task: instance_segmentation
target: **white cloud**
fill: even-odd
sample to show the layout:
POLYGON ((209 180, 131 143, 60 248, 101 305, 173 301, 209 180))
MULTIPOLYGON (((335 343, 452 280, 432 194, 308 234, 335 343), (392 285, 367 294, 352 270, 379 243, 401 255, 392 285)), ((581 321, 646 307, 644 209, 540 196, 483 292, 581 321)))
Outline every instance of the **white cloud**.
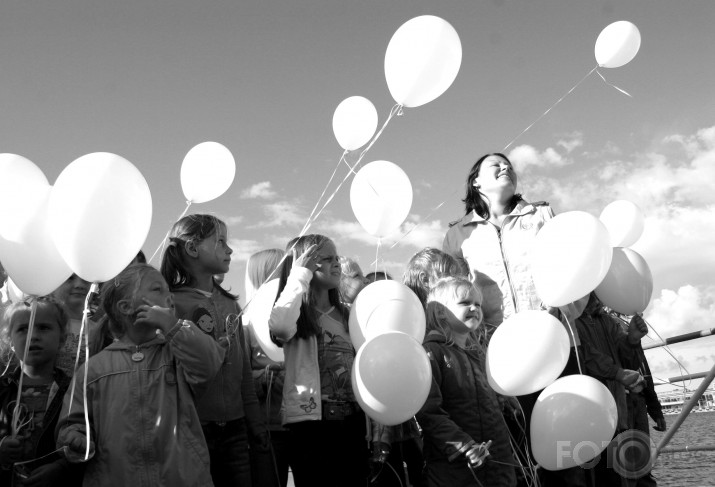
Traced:
POLYGON ((575 149, 579 147, 583 146, 583 133, 579 131, 576 131, 566 135, 557 141, 557 145, 564 148, 567 153, 571 153, 575 149))
POLYGON ((241 216, 232 216, 228 217, 225 217, 221 220, 225 222, 227 226, 234 226, 239 224, 243 222, 245 217, 241 216))
POLYGON ((229 238, 229 246, 233 249, 233 253, 230 259, 235 262, 245 262, 254 253, 264 249, 265 248, 259 241, 251 240, 233 239, 229 238))
POLYGON ((561 155, 554 149, 550 147, 541 152, 529 145, 520 145, 511 150, 507 157, 512 161, 517 172, 526 170, 529 166, 540 167, 550 167, 567 165, 571 162, 561 155))
POLYGON ((272 185, 270 181, 264 181, 255 184, 246 189, 241 192, 240 199, 271 199, 275 197, 277 193, 272 190, 272 185))
POLYGON ((293 202, 285 201, 281 201, 263 205, 262 208, 266 217, 260 223, 250 228, 261 228, 281 226, 291 226, 302 227, 307 219, 307 215, 302 214, 297 204, 293 202))
POLYGON ((715 314, 715 286, 700 286, 684 285, 676 291, 668 289, 663 289, 659 297, 653 300, 644 317, 663 338, 706 329, 710 329, 712 325, 712 318, 715 314))

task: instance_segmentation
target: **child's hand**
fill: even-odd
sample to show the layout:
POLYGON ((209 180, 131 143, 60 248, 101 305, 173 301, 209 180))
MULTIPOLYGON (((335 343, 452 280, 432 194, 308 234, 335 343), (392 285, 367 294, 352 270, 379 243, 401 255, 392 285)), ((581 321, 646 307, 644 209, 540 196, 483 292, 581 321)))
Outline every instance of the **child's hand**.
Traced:
MULTIPOLYGON (((77 463, 84 462, 87 448, 86 437, 83 433, 76 432, 66 446, 64 453, 68 461, 72 463, 77 463)), ((89 459, 93 458, 95 451, 95 447, 94 442, 90 440, 89 447, 89 459)))
POLYGON ((318 251, 318 246, 315 244, 307 248, 303 254, 298 257, 295 248, 292 249, 293 259, 293 268, 298 267, 303 267, 309 269, 312 273, 319 267, 318 263, 320 259, 320 255, 318 251))
POLYGON ((143 298, 144 305, 139 306, 135 324, 145 324, 155 326, 163 332, 166 332, 172 328, 176 323, 177 319, 172 309, 158 306, 153 304, 152 302, 145 298, 143 298))
POLYGON ((491 445, 491 439, 489 442, 474 445, 474 446, 465 452, 465 454, 469 462, 471 468, 477 468, 481 466, 486 458, 491 454, 488 449, 491 445))
POLYGON ((57 463, 50 463, 39 467, 32 471, 32 473, 28 478, 21 480, 21 485, 32 487, 50 487, 56 484, 61 477, 64 470, 63 466, 57 463))
POLYGON ((22 451, 22 443, 17 437, 7 436, 0 441, 0 464, 5 465, 9 465, 21 459, 22 451))
POLYGON ((642 338, 647 335, 648 331, 648 327, 641 315, 636 314, 638 315, 634 315, 629 324, 628 329, 628 339, 630 343, 635 345, 639 343, 642 338))

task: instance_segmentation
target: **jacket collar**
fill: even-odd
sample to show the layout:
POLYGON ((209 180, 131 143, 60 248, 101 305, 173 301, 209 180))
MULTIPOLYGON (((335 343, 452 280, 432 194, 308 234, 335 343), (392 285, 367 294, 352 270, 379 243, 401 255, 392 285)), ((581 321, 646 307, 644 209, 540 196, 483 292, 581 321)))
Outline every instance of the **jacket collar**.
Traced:
MULTIPOLYGON (((529 203, 522 199, 518 202, 513 210, 508 214, 511 216, 520 216, 525 215, 531 213, 535 211, 535 207, 533 204, 529 203)), ((474 223, 479 224, 484 224, 489 222, 477 214, 474 209, 472 212, 466 215, 462 218, 461 223, 464 226, 474 223)))

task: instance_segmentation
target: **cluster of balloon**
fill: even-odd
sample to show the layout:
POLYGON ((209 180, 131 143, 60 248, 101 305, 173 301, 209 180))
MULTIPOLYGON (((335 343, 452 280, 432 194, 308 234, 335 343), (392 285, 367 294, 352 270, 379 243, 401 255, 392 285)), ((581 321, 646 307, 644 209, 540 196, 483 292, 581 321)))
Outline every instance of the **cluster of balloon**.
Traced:
POLYGON ((596 379, 583 375, 568 375, 557 380, 545 388, 539 396, 532 412, 531 423, 531 445, 534 456, 539 465, 548 470, 561 470, 584 464, 592 460, 606 448, 614 435, 617 424, 617 410, 615 401, 609 390, 596 379))
POLYGON ((180 173, 181 187, 188 203, 203 203, 214 199, 226 192, 234 180, 236 168, 233 155, 225 146, 219 143, 210 141, 198 144, 187 153, 182 163, 180 173))
POLYGON ((605 305, 619 313, 627 315, 631 315, 643 312, 648 305, 652 296, 653 288, 653 278, 646 260, 635 251, 627 247, 636 243, 643 233, 645 218, 640 208, 632 202, 625 200, 617 200, 606 206, 600 215, 600 219, 609 231, 611 244, 613 248, 613 258, 609 269, 604 279, 595 290, 596 294, 605 305))
POLYGON ((350 312, 349 325, 350 336, 354 346, 358 351, 353 367, 352 384, 356 398, 368 416, 385 425, 396 425, 408 420, 421 408, 428 395, 431 384, 431 368, 425 351, 421 346, 425 332, 425 313, 417 296, 405 285, 396 281, 383 280, 374 282, 363 289, 354 302, 350 312))
POLYGON ((573 302, 587 295, 597 287, 606 275, 611 264, 613 253, 608 232, 604 225, 595 217, 583 211, 573 211, 560 214, 546 222, 537 235, 530 256, 533 281, 538 295, 546 305, 557 307, 573 302))
POLYGON ((603 29, 597 38, 595 45, 595 57, 599 67, 614 68, 620 67, 631 61, 636 55, 639 50, 641 43, 641 37, 638 28, 630 22, 626 21, 618 21, 608 25, 603 29))
POLYGON ((388 161, 373 161, 359 170, 352 182, 350 194, 350 200, 353 211, 358 221, 368 233, 379 238, 386 236, 396 231, 406 218, 411 208, 413 195, 412 187, 409 179, 405 172, 398 166, 388 161))
POLYGON ((529 394, 540 390, 552 383, 563 371, 569 356, 569 337, 562 323, 546 311, 526 310, 510 316, 496 329, 488 345, 486 364, 486 372, 490 387, 502 395, 514 396, 529 394))

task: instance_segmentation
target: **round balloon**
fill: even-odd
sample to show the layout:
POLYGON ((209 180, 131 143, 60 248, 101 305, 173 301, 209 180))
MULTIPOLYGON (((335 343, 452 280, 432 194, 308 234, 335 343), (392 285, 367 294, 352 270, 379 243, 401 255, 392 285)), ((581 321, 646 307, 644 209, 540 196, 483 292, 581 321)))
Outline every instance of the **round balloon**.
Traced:
POLYGON ((582 211, 572 211, 558 215, 544 224, 537 235, 531 253, 531 269, 534 284, 538 295, 545 304, 551 306, 562 306, 575 301, 589 294, 602 280, 608 271, 612 257, 609 234, 604 225, 594 216, 582 211))
POLYGON ((278 295, 279 283, 279 279, 274 279, 261 285, 247 305, 245 311, 253 328, 258 343, 266 355, 272 360, 277 362, 281 362, 285 361, 283 349, 279 347, 271 340, 269 326, 269 320, 273 306, 278 295))
POLYGON ((558 379, 540 394, 533 409, 531 419, 531 448, 538 465, 548 470, 561 470, 588 463, 602 452, 608 446, 616 430, 618 415, 615 401, 609 390, 596 379, 583 375, 570 375, 558 379))
POLYGON ((408 335, 401 332, 388 332, 369 339, 358 351, 352 368, 352 386, 356 399, 366 414, 380 424, 390 426, 403 423, 416 414, 423 405, 429 393, 432 379, 431 368, 427 354, 420 344, 408 335))
POLYGON ((377 111, 371 101, 366 98, 359 96, 352 96, 342 101, 335 110, 333 117, 333 128, 335 136, 340 146, 346 150, 355 150, 367 143, 373 136, 377 127, 378 121, 377 111))
POLYGON ((226 147, 216 142, 204 142, 195 146, 186 154, 181 167, 180 177, 182 189, 185 197, 190 203, 203 203, 214 199, 226 192, 234 180, 236 167, 234 157, 226 147))
POLYGON ((398 331, 406 333, 421 344, 425 334, 425 312, 419 299, 412 290, 400 282, 391 280, 379 280, 366 286, 357 296, 350 310, 349 325, 349 330, 354 349, 359 349, 365 341, 385 332, 398 331))
POLYGON ((649 267, 644 258, 630 248, 614 248, 612 262, 608 272, 602 282, 596 287, 595 292, 602 303, 619 313, 627 315, 633 315, 644 311, 650 302, 653 290, 653 278, 649 267))
POLYGON ((387 47, 385 58, 385 74, 390 93, 397 103, 406 107, 416 107, 427 103, 438 97, 448 89, 456 78, 461 64, 462 48, 458 34, 450 24, 441 18, 430 15, 424 15, 412 19, 403 24, 394 34, 387 47))
POLYGON ((617 200, 606 206, 602 212, 599 218, 606 227, 609 233, 612 247, 628 247, 632 245, 639 239, 643 232, 644 228, 644 216, 640 208, 635 204, 626 200, 617 200))
POLYGON ((609 68, 616 68, 624 65, 631 61, 636 55, 641 45, 641 37, 638 28, 630 22, 626 21, 617 21, 604 28, 597 38, 595 46, 595 56, 599 66, 609 68))
POLYGON ((99 152, 85 155, 72 162, 61 172, 51 192, 49 221, 52 238, 60 254, 73 272, 89 282, 102 282, 113 278, 131 262, 145 241, 151 223, 152 201, 149 188, 143 176, 135 166, 125 159, 113 153, 99 152))
POLYGON ((390 162, 381 160, 369 163, 359 170, 352 182, 350 194, 350 200, 353 211, 358 221, 369 234, 378 237, 383 237, 396 231, 408 215, 411 207, 413 195, 412 187, 408 177, 400 167, 390 162))
POLYGON ((486 372, 490 386, 497 392, 504 395, 513 396, 529 394, 542 389, 556 380, 563 370, 568 359, 570 349, 568 333, 561 322, 546 311, 525 310, 511 316, 498 326, 491 339, 488 346, 486 362, 486 372))
POLYGON ((27 204, 33 205, 35 198, 34 193, 46 191, 49 187, 49 183, 42 170, 29 160, 22 156, 3 152, 0 156, 0 236, 12 239, 18 232, 22 232, 26 222, 26 216, 23 210, 27 204))
POLYGON ((40 296, 49 294, 62 284, 72 273, 57 249, 51 237, 48 220, 51 188, 47 183, 45 187, 35 186, 32 191, 21 196, 22 203, 16 199, 15 204, 19 205, 16 210, 22 217, 13 230, 0 238, 0 259, 13 282, 24 294, 40 296))

